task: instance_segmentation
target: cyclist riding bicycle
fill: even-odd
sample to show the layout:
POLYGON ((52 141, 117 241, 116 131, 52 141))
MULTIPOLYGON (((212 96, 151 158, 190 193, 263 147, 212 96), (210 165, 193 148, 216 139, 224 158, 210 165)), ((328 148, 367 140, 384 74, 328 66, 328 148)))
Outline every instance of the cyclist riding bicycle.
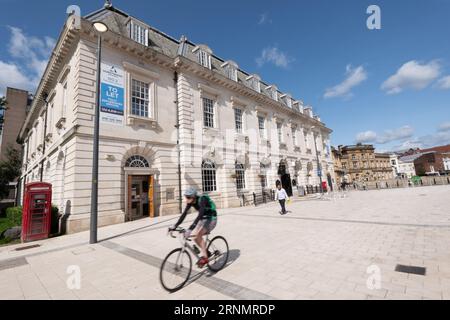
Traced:
POLYGON ((209 256, 207 252, 206 243, 203 237, 206 235, 211 233, 215 228, 217 224, 217 216, 216 207, 213 201, 207 195, 199 196, 195 188, 189 188, 184 194, 187 205, 184 211, 178 221, 173 227, 169 228, 169 232, 177 229, 180 224, 182 224, 187 214, 191 208, 196 209, 199 213, 195 220, 188 230, 186 230, 184 235, 186 239, 189 238, 195 229, 195 241, 200 248, 202 256, 197 264, 202 269, 209 261, 209 256))

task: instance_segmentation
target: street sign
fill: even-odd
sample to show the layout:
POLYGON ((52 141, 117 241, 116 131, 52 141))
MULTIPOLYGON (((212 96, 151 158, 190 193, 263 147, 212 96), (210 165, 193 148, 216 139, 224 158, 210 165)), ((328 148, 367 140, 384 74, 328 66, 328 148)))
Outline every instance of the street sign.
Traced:
POLYGON ((322 171, 320 170, 317 171, 318 176, 322 176, 322 171))

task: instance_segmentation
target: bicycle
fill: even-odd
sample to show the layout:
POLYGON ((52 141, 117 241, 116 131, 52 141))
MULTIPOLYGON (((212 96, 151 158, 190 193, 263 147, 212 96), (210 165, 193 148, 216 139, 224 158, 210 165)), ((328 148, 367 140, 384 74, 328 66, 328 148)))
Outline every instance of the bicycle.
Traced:
MULTIPOLYGON (((196 257, 199 259, 199 250, 195 250, 194 246, 188 243, 193 241, 191 238, 185 239, 184 234, 185 230, 179 227, 175 230, 168 233, 173 238, 177 238, 173 234, 173 232, 178 232, 182 247, 175 249, 168 254, 161 265, 160 272, 160 282, 164 289, 171 293, 175 292, 183 288, 189 279, 192 271, 192 258, 189 251, 196 257), (173 285, 170 280, 175 280, 173 285)), ((208 269, 213 272, 217 272, 223 269, 228 261, 229 253, 229 249, 228 244, 225 238, 221 236, 216 236, 210 242, 208 233, 206 236, 206 240, 208 256, 209 261, 207 265, 208 269)))

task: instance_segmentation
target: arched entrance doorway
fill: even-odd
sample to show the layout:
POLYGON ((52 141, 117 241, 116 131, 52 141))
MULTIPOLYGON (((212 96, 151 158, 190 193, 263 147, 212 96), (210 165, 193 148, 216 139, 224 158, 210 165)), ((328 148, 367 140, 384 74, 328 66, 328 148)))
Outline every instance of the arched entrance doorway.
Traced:
POLYGON ((154 217, 155 215, 154 195, 155 183, 154 175, 146 158, 140 155, 133 155, 126 160, 124 167, 126 178, 127 187, 126 190, 126 220, 131 221, 147 217, 154 217))
POLYGON ((282 160, 279 165, 278 174, 280 177, 280 179, 283 189, 285 189, 289 197, 293 196, 292 186, 292 182, 291 177, 288 170, 287 163, 285 160, 282 160))

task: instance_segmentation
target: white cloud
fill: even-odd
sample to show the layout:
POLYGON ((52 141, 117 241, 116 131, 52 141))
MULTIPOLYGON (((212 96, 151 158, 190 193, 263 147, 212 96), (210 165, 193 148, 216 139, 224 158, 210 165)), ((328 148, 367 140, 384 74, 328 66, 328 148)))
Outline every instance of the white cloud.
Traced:
POLYGON ((44 72, 48 58, 55 44, 54 40, 48 37, 42 39, 24 34, 21 29, 14 27, 9 27, 11 33, 11 37, 9 47, 9 51, 12 57, 24 60, 27 64, 28 68, 35 72, 37 74, 41 74, 44 72))
POLYGON ((403 150, 413 148, 419 148, 423 149, 437 146, 446 145, 450 144, 450 131, 443 132, 438 132, 434 134, 431 134, 419 137, 415 137, 406 141, 399 145, 393 147, 393 150, 403 150))
POLYGON ((45 69, 50 54, 55 44, 55 40, 49 37, 40 38, 24 34, 20 28, 12 27, 8 27, 11 33, 11 37, 8 46, 10 57, 9 61, 4 61, 0 60, 0 95, 5 94, 7 86, 27 90, 31 92, 35 90, 38 83, 45 69))
POLYGON ((356 139, 356 143, 367 143, 386 144, 395 141, 404 140, 412 137, 414 132, 413 128, 409 126, 405 126, 392 130, 387 130, 382 134, 380 135, 373 131, 368 131, 362 132, 357 134, 356 139))
POLYGON ((269 17, 268 13, 264 13, 260 15, 260 19, 259 20, 258 25, 262 25, 268 23, 272 23, 272 21, 269 17))
POLYGON ((445 122, 438 126, 436 133, 432 134, 425 135, 420 137, 413 137, 403 142, 402 144, 394 146, 392 150, 404 150, 412 148, 421 148, 421 149, 450 144, 450 120, 449 122, 445 122))
POLYGON ((377 135, 375 132, 371 131, 366 131, 364 132, 358 133, 356 137, 356 142, 359 143, 370 143, 375 141, 377 137, 377 135))
POLYGON ((11 87, 23 89, 33 91, 36 85, 36 80, 29 78, 19 70, 18 66, 12 63, 4 62, 0 60, 0 96, 4 96, 6 93, 6 87, 11 87))
POLYGON ((440 89, 444 89, 445 90, 450 89, 450 76, 447 76, 442 78, 438 81, 437 85, 440 89))
POLYGON ((422 64, 414 60, 413 60, 406 63, 400 67, 395 74, 390 77, 382 84, 381 89, 385 91, 389 94, 396 94, 401 92, 406 89, 422 90, 428 86, 432 82, 439 77, 441 71, 441 67, 437 61, 432 61, 426 64, 422 64))
POLYGON ((260 57, 256 59, 256 61, 259 67, 260 67, 267 63, 272 63, 279 67, 287 68, 291 62, 295 61, 294 60, 281 51, 276 47, 268 47, 264 49, 263 50, 260 57))
POLYGON ((440 125, 439 124, 438 131, 442 132, 449 131, 450 131, 450 121, 446 122, 445 122, 440 125))
POLYGON ((425 147, 422 141, 421 142, 418 138, 414 138, 416 139, 413 139, 405 141, 402 143, 393 147, 392 146, 392 151, 399 151, 412 149, 421 148, 425 148, 425 147))
POLYGON ((367 74, 362 65, 356 68, 352 68, 350 64, 346 68, 346 79, 341 83, 331 88, 327 89, 324 95, 324 98, 344 97, 348 98, 352 96, 351 89, 358 85, 367 79, 367 74))
POLYGON ((408 126, 404 126, 402 127, 397 129, 391 130, 386 130, 383 135, 378 137, 376 143, 381 144, 385 144, 394 141, 401 140, 409 138, 413 136, 414 130, 412 127, 408 126))
POLYGON ((423 143, 424 141, 425 147, 430 147, 450 144, 450 131, 443 131, 434 134, 423 137, 422 139, 423 143))

